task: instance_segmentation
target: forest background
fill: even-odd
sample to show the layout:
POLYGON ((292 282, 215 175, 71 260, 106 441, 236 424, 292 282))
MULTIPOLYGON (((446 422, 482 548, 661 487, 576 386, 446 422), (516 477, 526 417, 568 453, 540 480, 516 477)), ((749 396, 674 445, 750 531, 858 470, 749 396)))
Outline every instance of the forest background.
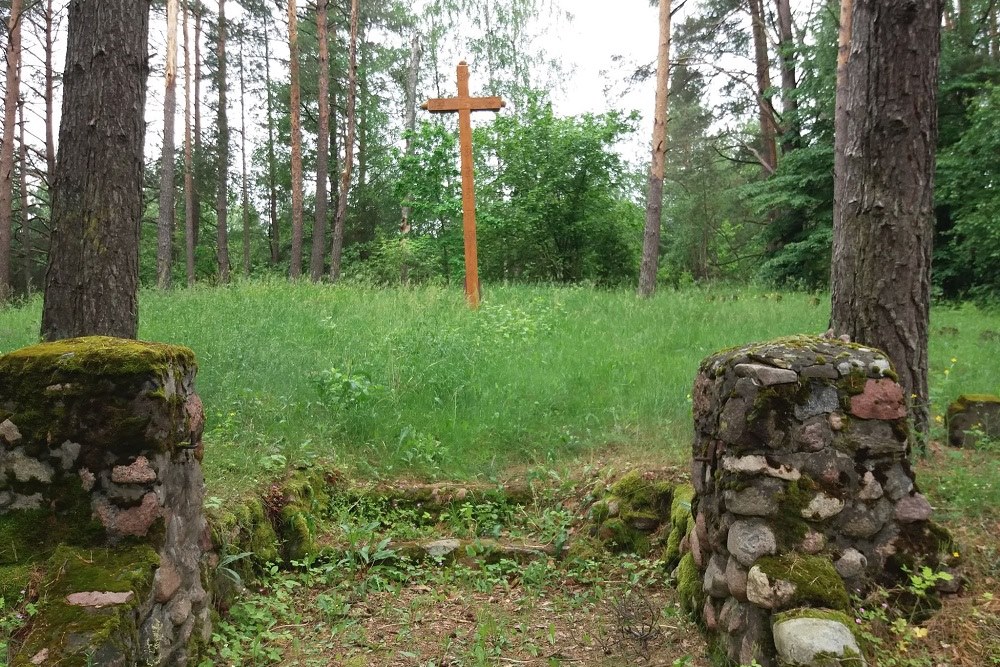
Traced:
MULTIPOLYGON (((454 64, 467 57, 474 73, 472 93, 502 95, 509 107, 495 119, 477 118, 475 134, 481 274, 484 280, 633 285, 639 270, 647 165, 635 148, 648 140, 628 91, 655 76, 655 42, 648 43, 648 62, 613 58, 602 87, 587 94, 607 101, 607 112, 567 116, 552 111, 567 73, 558 59, 559 42, 573 28, 572 14, 554 0, 435 0, 421 4, 360 1, 356 41, 356 106, 350 103, 351 2, 328 2, 291 8, 254 0, 223 0, 217 4, 180 3, 175 126, 190 126, 189 136, 165 141, 166 123, 152 124, 148 139, 140 271, 143 283, 226 282, 230 275, 294 274, 305 260, 310 276, 381 283, 461 283, 463 268, 455 121, 414 112, 424 98, 454 94, 454 64), (290 47, 297 51, 305 199, 297 213, 293 193, 290 47), (319 141, 319 12, 329 12, 329 141, 319 141), (289 15, 298 23, 297 43, 290 46, 289 15), (340 224, 343 247, 330 246, 340 224), (193 261, 183 261, 188 237, 193 261)), ((759 281, 783 287, 822 289, 829 281, 833 188, 833 123, 839 2, 799 4, 711 0, 675 5, 671 55, 667 166, 659 283, 674 286, 712 281, 759 281)), ((993 212, 1000 209, 995 179, 1000 170, 1000 48, 995 2, 973 0, 946 7, 940 85, 934 279, 935 296, 992 300, 1000 289, 1000 229, 993 212)), ((8 40, 8 85, 13 71, 19 80, 16 130, 10 138, 10 196, 0 194, 0 274, 14 294, 30 293, 42 283, 49 237, 49 185, 54 164, 64 8, 55 0, 3 3, 8 40), (12 30, 22 14, 17 44, 12 30)), ((153 4, 147 117, 163 117, 164 85, 166 6, 153 4)))

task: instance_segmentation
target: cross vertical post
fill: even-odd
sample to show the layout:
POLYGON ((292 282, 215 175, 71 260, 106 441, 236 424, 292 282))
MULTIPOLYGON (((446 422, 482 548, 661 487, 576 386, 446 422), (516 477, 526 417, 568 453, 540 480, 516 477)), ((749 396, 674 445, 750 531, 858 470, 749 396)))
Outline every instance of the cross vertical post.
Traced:
POLYGON ((469 93, 469 70, 466 61, 461 61, 457 68, 458 97, 452 98, 431 99, 423 105, 424 109, 434 113, 450 113, 457 112, 459 116, 459 129, 463 215, 463 232, 465 255, 465 291, 470 307, 474 309, 479 306, 479 288, 475 214, 474 168, 472 142, 471 112, 481 110, 498 111, 506 104, 498 97, 472 98, 469 93))

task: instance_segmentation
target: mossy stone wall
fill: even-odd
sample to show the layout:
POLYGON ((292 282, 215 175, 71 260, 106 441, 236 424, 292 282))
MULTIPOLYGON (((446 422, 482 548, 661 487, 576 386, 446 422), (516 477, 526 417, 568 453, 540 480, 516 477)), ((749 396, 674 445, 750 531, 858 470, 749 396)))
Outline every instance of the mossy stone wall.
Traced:
MULTIPOLYGON (((765 667, 780 663, 771 629, 778 614, 801 608, 846 610, 850 592, 860 592, 875 583, 898 583, 903 567, 926 561, 945 568, 950 552, 947 534, 930 522, 931 506, 917 488, 909 461, 907 403, 888 358, 878 350, 826 338, 794 337, 720 352, 703 361, 693 388, 695 432, 692 469, 694 526, 683 545, 689 552, 686 569, 697 568, 700 590, 686 595, 701 606, 695 612, 733 664, 749 664, 754 660, 765 667)), ((847 646, 845 656, 857 650, 847 646)))
POLYGON ((35 345, 0 357, 0 578, 6 588, 24 587, 28 576, 35 577, 38 613, 29 619, 13 655, 11 665, 184 665, 196 662, 192 646, 205 641, 209 630, 209 600, 201 579, 213 548, 202 509, 204 490, 201 466, 204 413, 193 385, 197 368, 192 351, 183 347, 101 337, 89 337, 35 345))

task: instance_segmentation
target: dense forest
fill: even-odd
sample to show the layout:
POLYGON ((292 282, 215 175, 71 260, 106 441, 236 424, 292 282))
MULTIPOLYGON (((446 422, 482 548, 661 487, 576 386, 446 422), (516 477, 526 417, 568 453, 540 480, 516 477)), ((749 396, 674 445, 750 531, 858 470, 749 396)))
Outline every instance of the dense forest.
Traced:
MULTIPOLYGON (((149 74, 146 101, 147 132, 140 262, 141 281, 166 287, 267 273, 379 283, 462 282, 461 196, 454 119, 418 112, 422 100, 454 94, 454 65, 465 57, 474 71, 473 94, 501 95, 509 104, 499 116, 476 119, 475 139, 481 275, 485 281, 535 281, 634 284, 639 274, 648 167, 621 148, 641 131, 640 114, 609 99, 607 113, 566 117, 552 111, 563 69, 556 46, 560 31, 572 22, 571 7, 552 0, 437 0, 421 3, 319 0, 314 4, 171 0, 151 5, 149 74)), ((658 284, 756 280, 784 287, 824 288, 830 279, 834 182, 834 117, 840 4, 829 0, 800 5, 708 0, 673 7, 664 191, 658 284)), ((946 6, 942 33, 933 282, 936 296, 986 298, 1000 293, 1000 227, 994 218, 1000 198, 994 181, 1000 170, 1000 36, 995 2, 972 0, 946 6)), ((9 295, 37 291, 43 283, 51 226, 49 189, 55 167, 67 7, 56 0, 11 0, 2 7, 7 57, 0 170, 0 281, 9 295)), ((608 89, 639 85, 656 74, 656 42, 647 45, 648 62, 609 64, 608 89)))

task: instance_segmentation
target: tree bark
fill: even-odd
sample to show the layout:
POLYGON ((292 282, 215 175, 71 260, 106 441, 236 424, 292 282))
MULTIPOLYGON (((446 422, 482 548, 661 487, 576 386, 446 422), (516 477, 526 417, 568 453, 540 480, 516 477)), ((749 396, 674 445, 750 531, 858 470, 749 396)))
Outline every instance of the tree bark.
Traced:
POLYGON ((227 25, 225 14, 225 0, 219 0, 217 57, 218 63, 218 99, 217 120, 218 142, 218 164, 216 208, 217 216, 217 258, 220 283, 229 283, 228 218, 228 178, 229 156, 229 130, 227 110, 227 61, 226 48, 227 25))
POLYGON ((290 278, 294 280, 301 277, 302 269, 303 223, 303 172, 301 139, 299 61, 297 31, 297 13, 295 0, 288 0, 289 42, 291 150, 292 227, 290 278))
POLYGON ((766 27, 764 20, 762 0, 749 0, 756 69, 757 91, 762 148, 760 155, 762 171, 765 178, 774 173, 777 165, 777 146, 776 139, 777 131, 774 111, 771 99, 770 60, 769 62, 766 27))
POLYGON ((200 191, 202 170, 200 166, 204 157, 202 147, 201 116, 201 67, 202 63, 200 46, 202 29, 202 9, 199 2, 194 3, 194 71, 193 75, 194 85, 194 114, 193 141, 195 168, 192 192, 194 200, 194 217, 193 236, 195 248, 197 248, 200 233, 201 207, 200 191))
POLYGON ((58 156, 52 202, 52 236, 40 333, 47 340, 95 334, 135 338, 138 326, 138 248, 142 210, 144 114, 148 60, 148 0, 78 0, 70 4, 58 156))
POLYGON ((157 284, 160 289, 169 289, 171 285, 172 257, 174 225, 174 213, 175 187, 174 183, 175 159, 174 123, 176 107, 176 68, 178 0, 167 0, 167 27, 163 134, 158 219, 157 272, 157 284))
MULTIPOLYGON (((417 32, 412 38, 410 58, 407 73, 407 82, 405 92, 406 117, 405 126, 407 133, 405 143, 404 154, 408 156, 412 153, 412 142, 411 135, 415 132, 416 116, 416 93, 419 71, 419 65, 422 54, 421 37, 417 32)), ((410 228, 411 207, 403 206, 401 212, 401 219, 400 232, 406 234, 410 228)))
POLYGON ((54 138, 54 72, 53 65, 55 14, 52 0, 47 0, 45 16, 45 70, 44 93, 45 115, 46 173, 46 188, 51 190, 56 164, 56 152, 54 138))
MULTIPOLYGON (((32 293, 32 279, 33 245, 31 230, 31 224, 28 195, 28 171, 26 134, 25 129, 25 101, 22 97, 19 103, 19 149, 20 177, 19 182, 20 194, 21 240, 24 288, 26 296, 32 293)), ((23 67, 23 59, 20 62, 23 67)))
POLYGON ((269 231, 270 259, 272 265, 277 265, 280 260, 280 232, 277 211, 277 196, 274 143, 273 98, 270 73, 270 56, 269 37, 265 30, 265 77, 267 112, 268 141, 267 145, 269 209, 269 231))
POLYGON ((327 0, 317 0, 316 18, 319 56, 318 67, 318 118, 315 211, 310 268, 310 277, 313 282, 319 282, 323 276, 325 249, 325 231, 327 223, 327 194, 329 146, 329 61, 327 19, 327 0))
POLYGON ((795 60, 795 43, 790 0, 776 0, 776 9, 779 38, 779 52, 782 94, 782 152, 786 155, 796 149, 801 144, 801 132, 798 114, 797 86, 795 60))
POLYGON ((22 0, 12 0, 9 17, 6 26, 9 40, 7 50, 6 85, 4 113, 3 135, 0 144, 0 304, 5 303, 12 294, 11 279, 11 248, 13 225, 14 139, 16 131, 16 115, 20 86, 20 79, 22 0))
POLYGON ((251 271, 250 212, 247 158, 245 99, 246 95, 245 78, 244 37, 241 30, 240 37, 240 82, 241 146, 242 178, 242 212, 243 274, 244 278, 249 278, 251 271))
POLYGON ((657 67, 657 80, 652 141, 652 157, 649 177, 643 249, 638 289, 639 297, 650 297, 655 292, 659 261, 664 180, 667 144, 667 136, 666 129, 668 106, 671 29, 670 0, 660 0, 659 15, 659 25, 660 31, 657 67))
POLYGON ((348 69, 348 81, 346 119, 347 129, 344 144, 344 161, 332 242, 330 277, 335 283, 340 278, 344 230, 353 161, 355 138, 357 83, 357 53, 359 10, 359 0, 352 0, 351 5, 348 69))
POLYGON ((933 192, 937 130, 936 100, 940 45, 941 0, 854 0, 851 10, 849 52, 843 67, 841 125, 836 141, 839 160, 836 180, 832 275, 832 327, 836 333, 849 334, 854 341, 886 350, 895 365, 899 380, 911 402, 911 414, 916 434, 926 436, 928 421, 927 351, 930 291, 930 270, 934 216, 933 192))
POLYGON ((195 212, 196 202, 193 160, 191 105, 191 77, 190 44, 188 33, 188 10, 190 0, 184 0, 183 11, 184 52, 185 101, 184 119, 185 123, 184 166, 185 216, 185 251, 187 286, 193 287, 195 280, 195 272, 196 216, 195 212))

